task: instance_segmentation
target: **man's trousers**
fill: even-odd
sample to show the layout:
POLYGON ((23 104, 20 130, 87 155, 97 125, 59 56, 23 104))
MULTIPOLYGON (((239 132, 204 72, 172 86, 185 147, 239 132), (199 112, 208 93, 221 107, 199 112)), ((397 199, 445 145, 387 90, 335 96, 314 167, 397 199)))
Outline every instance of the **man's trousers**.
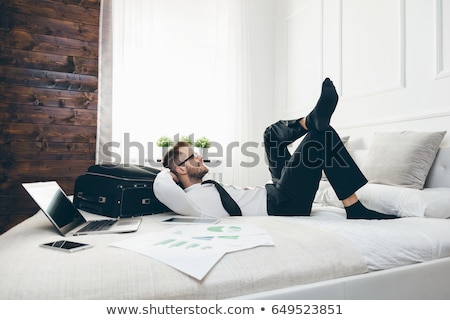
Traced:
POLYGON ((265 149, 273 184, 266 184, 269 215, 310 215, 312 206, 322 175, 323 170, 340 200, 346 199, 368 182, 346 149, 336 131, 331 127, 325 131, 306 130, 302 127, 298 120, 279 121, 268 127, 264 133, 264 139, 265 149), (291 155, 287 147, 302 136, 304 136, 297 148, 291 155))

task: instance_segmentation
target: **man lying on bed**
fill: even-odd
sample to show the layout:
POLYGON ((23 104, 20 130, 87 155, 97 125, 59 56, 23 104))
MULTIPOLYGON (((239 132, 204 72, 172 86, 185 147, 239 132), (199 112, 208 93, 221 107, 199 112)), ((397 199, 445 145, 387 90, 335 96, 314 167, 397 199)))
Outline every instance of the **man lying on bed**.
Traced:
POLYGON ((341 202, 342 200, 348 219, 391 219, 397 216, 382 214, 365 208, 358 199, 355 192, 368 182, 345 148, 339 136, 330 125, 330 120, 338 101, 338 95, 332 81, 328 78, 323 81, 321 95, 314 109, 305 117, 294 120, 276 122, 267 128, 264 133, 265 149, 273 182, 263 187, 245 189, 228 186, 222 186, 239 206, 234 212, 227 208, 227 202, 223 206, 217 187, 211 183, 202 184, 203 178, 208 171, 201 156, 196 155, 187 143, 179 142, 163 156, 163 169, 157 176, 154 183, 154 191, 157 198, 169 208, 178 214, 194 216, 213 216, 222 217, 232 215, 254 216, 258 215, 305 216, 310 215, 314 198, 320 182, 323 170, 341 202), (304 135, 304 137, 292 156, 288 151, 287 146, 304 135))

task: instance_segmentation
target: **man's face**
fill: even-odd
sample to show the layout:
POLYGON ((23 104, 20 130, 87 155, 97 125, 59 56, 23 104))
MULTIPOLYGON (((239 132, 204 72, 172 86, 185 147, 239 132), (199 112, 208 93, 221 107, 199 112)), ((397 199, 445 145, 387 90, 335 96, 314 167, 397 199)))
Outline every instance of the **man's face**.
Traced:
POLYGON ((203 162, 203 158, 199 155, 195 155, 192 149, 188 147, 181 147, 179 151, 183 154, 183 158, 180 159, 183 166, 184 165, 189 178, 196 180, 200 180, 208 173, 209 169, 205 166, 203 162), (184 160, 189 159, 186 161, 184 160))

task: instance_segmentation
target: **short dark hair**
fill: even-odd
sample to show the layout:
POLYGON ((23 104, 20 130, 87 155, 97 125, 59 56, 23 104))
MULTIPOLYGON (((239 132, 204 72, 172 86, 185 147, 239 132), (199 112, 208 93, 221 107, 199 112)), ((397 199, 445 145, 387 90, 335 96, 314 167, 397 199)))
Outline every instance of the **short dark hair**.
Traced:
POLYGON ((181 154, 179 150, 181 147, 190 147, 190 143, 183 141, 179 141, 171 148, 164 154, 162 162, 163 167, 168 168, 173 172, 175 172, 175 168, 178 164, 180 161, 180 154, 181 154))

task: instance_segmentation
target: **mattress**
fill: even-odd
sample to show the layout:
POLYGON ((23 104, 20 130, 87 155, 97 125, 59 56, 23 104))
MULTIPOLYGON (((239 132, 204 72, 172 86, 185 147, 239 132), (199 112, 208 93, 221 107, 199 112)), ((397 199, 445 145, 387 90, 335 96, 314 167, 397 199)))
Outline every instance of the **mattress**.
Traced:
POLYGON ((224 299, 306 284, 370 273, 375 273, 379 270, 450 256, 450 221, 446 219, 409 218, 381 221, 364 221, 346 220, 340 208, 314 208, 312 217, 233 217, 222 219, 221 223, 239 223, 256 226, 267 231, 273 239, 274 245, 226 254, 212 269, 201 282, 155 259, 127 250, 111 246, 118 241, 170 228, 160 222, 165 215, 146 216, 137 233, 82 236, 73 239, 94 245, 92 249, 71 254, 40 248, 41 243, 62 239, 44 215, 40 212, 7 232, 0 237, 0 272, 5 275, 0 280, 0 299, 224 299))
POLYGON ((384 270, 446 257, 450 257, 450 219, 439 219, 411 217, 392 220, 347 220, 343 209, 332 207, 316 205, 313 209, 311 217, 296 217, 290 218, 293 222, 336 233, 348 239, 361 253, 370 271, 384 270))

